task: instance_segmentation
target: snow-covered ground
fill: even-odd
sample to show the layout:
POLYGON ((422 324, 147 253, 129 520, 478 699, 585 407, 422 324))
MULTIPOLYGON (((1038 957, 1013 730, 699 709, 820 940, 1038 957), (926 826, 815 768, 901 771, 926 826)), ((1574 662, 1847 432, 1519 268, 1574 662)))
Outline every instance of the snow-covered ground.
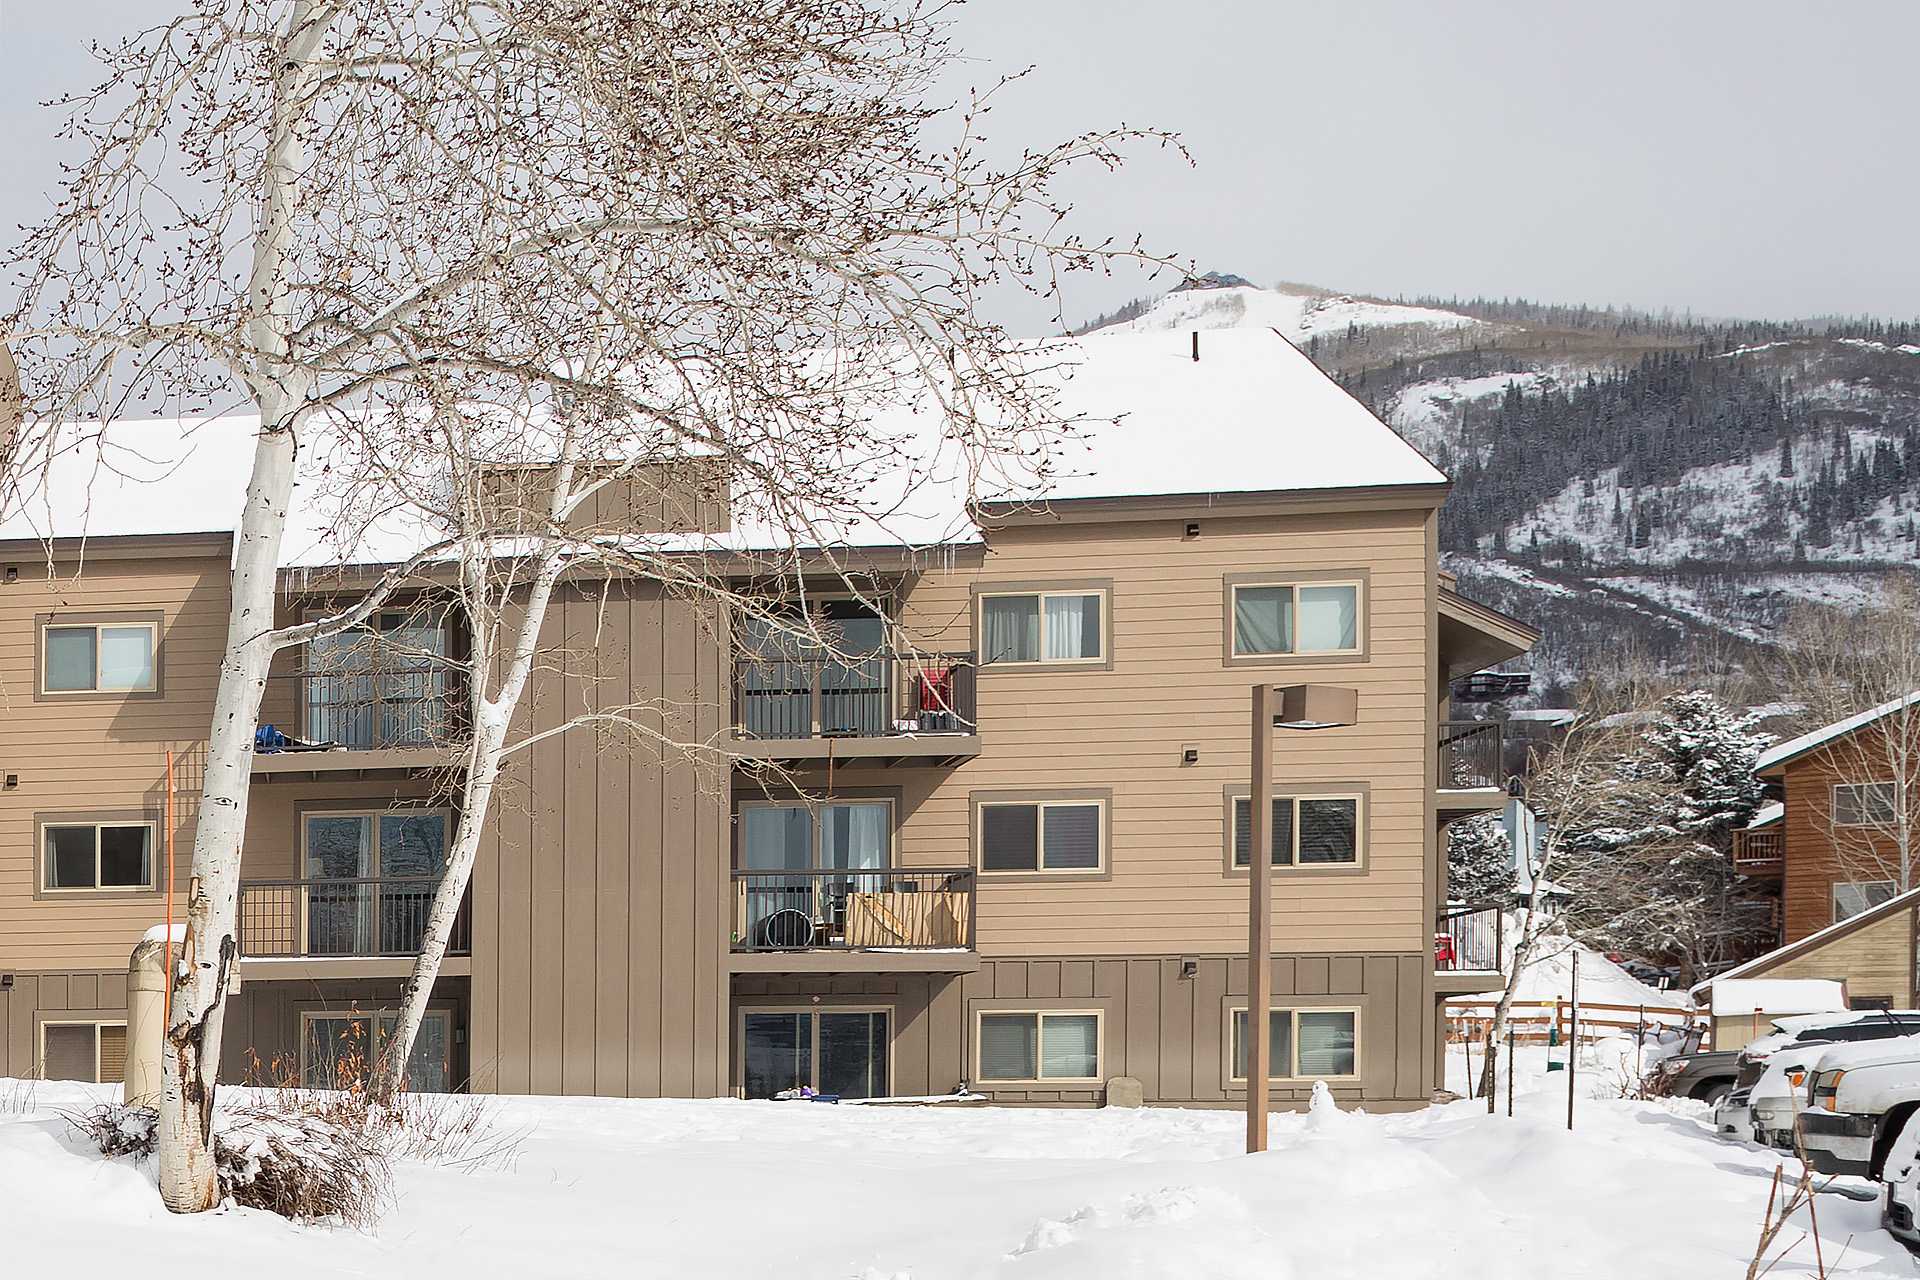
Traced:
MULTIPOLYGON (((225 1275, 417 1277, 424 1268, 458 1276, 646 1276, 932 1280, 948 1276, 1335 1279, 1714 1277, 1743 1275, 1759 1226, 1775 1158, 1713 1138, 1698 1104, 1585 1098, 1567 1132, 1563 1073, 1545 1073, 1543 1050, 1525 1051, 1514 1120, 1469 1101, 1393 1117, 1331 1112, 1275 1117, 1270 1153, 1245 1158, 1238 1113, 1174 1110, 881 1109, 724 1101, 502 1100, 498 1122, 526 1133, 511 1170, 399 1165, 398 1202, 373 1233, 294 1225, 252 1210, 181 1219, 164 1213, 145 1169, 91 1154, 58 1113, 85 1105, 86 1087, 40 1085, 27 1113, 5 1108, 22 1091, 0 1080, 0 1255, 8 1274, 187 1276, 225 1275)), ((1914 1264, 1878 1226, 1878 1206, 1827 1194, 1818 1204, 1825 1255, 1834 1276, 1912 1276, 1914 1264)), ((1618 1094, 1600 1046, 1580 1063, 1581 1093, 1618 1094)), ((1811 1245, 1800 1244, 1773 1276, 1811 1275, 1811 1245)))

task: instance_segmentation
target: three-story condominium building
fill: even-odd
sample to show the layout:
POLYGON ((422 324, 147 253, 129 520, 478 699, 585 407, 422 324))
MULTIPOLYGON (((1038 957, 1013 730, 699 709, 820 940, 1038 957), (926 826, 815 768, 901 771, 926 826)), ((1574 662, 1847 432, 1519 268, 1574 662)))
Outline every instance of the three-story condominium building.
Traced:
MULTIPOLYGON (((586 708, 646 705, 690 752, 578 730, 514 755, 411 1070, 414 1087, 645 1096, 768 1095, 800 1086, 849 1097, 947 1094, 961 1083, 1005 1102, 1099 1103, 1111 1078, 1136 1077, 1150 1102, 1232 1104, 1244 1096, 1251 686, 1329 684, 1357 692, 1355 724, 1275 739, 1271 1053, 1276 1101, 1303 1101, 1314 1079, 1372 1108, 1423 1104, 1437 1082, 1440 1000, 1497 984, 1497 959, 1445 913, 1444 824, 1502 802, 1497 726, 1449 722, 1449 681, 1524 652, 1534 632, 1459 595, 1436 563, 1442 475, 1281 338, 1262 330, 1211 333, 1197 361, 1183 334, 1097 335, 1080 341, 1074 405, 1093 415, 1043 497, 926 492, 913 530, 850 530, 806 607, 838 641, 823 649, 641 580, 567 586, 547 619, 543 644, 585 659, 544 668, 520 714, 533 730, 586 708)), ((194 810, 193 753, 207 726, 226 617, 230 534, 247 456, 245 423, 203 427, 178 466, 62 486, 0 528, 0 684, 8 698, 0 774, 0 1074, 113 1077, 125 1047, 125 959, 164 910, 167 848, 184 878, 194 810), (167 752, 176 753, 173 839, 165 829, 167 752)), ((377 1044, 410 963, 453 822, 446 783, 462 730, 458 689, 434 656, 460 652, 461 619, 397 607, 354 635, 282 656, 263 707, 243 865, 240 979, 226 1033, 228 1076, 273 1069, 325 1081, 343 1043, 377 1044)), ((317 576, 294 550, 281 603, 289 618, 352 590, 359 569, 317 576)), ((719 509, 699 516, 709 573, 752 538, 719 509)))

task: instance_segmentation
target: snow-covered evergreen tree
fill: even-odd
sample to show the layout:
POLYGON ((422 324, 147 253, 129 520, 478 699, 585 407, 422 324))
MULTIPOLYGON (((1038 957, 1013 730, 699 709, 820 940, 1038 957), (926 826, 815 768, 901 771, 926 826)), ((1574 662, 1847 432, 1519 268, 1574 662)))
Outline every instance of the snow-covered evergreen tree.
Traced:
POLYGON ((1568 858, 1558 882, 1575 894, 1566 914, 1568 931, 1588 945, 1653 961, 1678 963, 1689 980, 1724 968, 1767 942, 1767 903, 1751 884, 1734 872, 1731 856, 1732 837, 1764 800, 1753 764, 1771 737, 1755 730, 1756 716, 1732 711, 1709 693, 1693 690, 1664 698, 1645 732, 1624 742, 1614 768, 1618 801, 1601 807, 1590 829, 1567 833, 1568 858))
POLYGON ((1512 849, 1499 813, 1485 813, 1455 821, 1447 827, 1448 896, 1451 901, 1477 904, 1510 898, 1515 888, 1515 873, 1512 849))

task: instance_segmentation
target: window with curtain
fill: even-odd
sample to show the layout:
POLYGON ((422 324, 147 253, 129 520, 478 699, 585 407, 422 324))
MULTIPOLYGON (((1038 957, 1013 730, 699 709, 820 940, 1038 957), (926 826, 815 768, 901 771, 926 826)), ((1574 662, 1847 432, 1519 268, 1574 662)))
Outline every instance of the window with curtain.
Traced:
POLYGON ((889 866, 893 807, 885 800, 831 802, 812 808, 805 805, 747 805, 740 810, 742 869, 747 871, 876 870, 889 866))
POLYGON ((1100 662, 1105 656, 1104 612, 1105 592, 1096 591, 1063 591, 982 595, 980 610, 980 654, 983 664, 1100 662))
POLYGON ((42 691, 46 693, 107 692, 150 692, 156 690, 157 625, 150 623, 47 625, 42 630, 42 691))
POLYGON ((1091 1080, 1099 1077, 1099 1014, 1090 1012, 1033 1012, 982 1012, 978 1022, 977 1070, 980 1081, 1091 1080))
POLYGON ((1233 652, 1237 657, 1323 653, 1356 653, 1360 647, 1360 586, 1356 583, 1300 583, 1296 584, 1244 584, 1232 586, 1233 652))
MULTIPOLYGON (((1350 1077, 1357 1074, 1357 1012, 1351 1009, 1270 1009, 1269 1038, 1269 1074, 1272 1079, 1309 1079, 1350 1077)), ((1232 1010, 1230 1037, 1232 1079, 1245 1080, 1247 1073, 1247 1009, 1240 1008, 1232 1010)))
POLYGON ((1099 871, 1103 865, 1103 805, 1098 801, 1062 801, 982 803, 979 807, 979 864, 984 873, 1099 871))
MULTIPOLYGON (((1271 860, 1275 867, 1326 865, 1355 865, 1359 862, 1361 797, 1354 795, 1333 796, 1274 796, 1273 805, 1271 860)), ((1249 866, 1251 800, 1242 795, 1233 800, 1233 866, 1249 866)))
POLYGON ((108 890, 145 890, 155 887, 154 823, 46 823, 42 828, 42 889, 50 891, 108 890))

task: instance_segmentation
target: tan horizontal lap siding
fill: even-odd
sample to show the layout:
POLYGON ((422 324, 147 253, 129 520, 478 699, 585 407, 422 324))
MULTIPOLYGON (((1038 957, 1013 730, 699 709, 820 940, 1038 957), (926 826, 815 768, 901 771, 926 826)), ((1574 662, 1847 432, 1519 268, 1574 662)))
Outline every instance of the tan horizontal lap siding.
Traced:
POLYGON ((1912 1008, 1916 997, 1913 989, 1915 912, 1907 909, 1865 926, 1756 975, 1767 978, 1824 979, 1845 981, 1848 998, 1887 998, 1900 1008, 1912 1008))
MULTIPOLYGON (((44 559, 20 561, 18 581, 0 584, 0 711, 6 726, 0 737, 0 773, 17 775, 18 786, 0 790, 0 971, 121 969, 142 933, 162 916, 158 896, 35 898, 39 865, 36 814, 161 811, 166 751, 192 749, 205 740, 227 619, 229 571, 225 552, 204 558, 128 559, 92 557, 77 577, 66 563, 59 578, 48 580, 44 559), (36 698, 36 617, 41 614, 98 616, 118 613, 160 615, 161 696, 36 698)), ((192 813, 185 804, 177 810, 176 859, 182 878, 190 855, 192 813)), ((156 863, 165 842, 157 834, 156 863)))
POLYGON ((981 880, 978 937, 982 954, 1112 955, 1218 951, 1244 945, 1245 881, 1225 874, 1223 786, 1248 781, 1248 690, 1256 681, 1336 683, 1360 690, 1361 722, 1351 728, 1276 735, 1276 776, 1281 784, 1366 783, 1370 792, 1364 874, 1275 873, 1275 950, 1423 949, 1431 929, 1427 906, 1428 744, 1433 704, 1429 651, 1432 566, 1424 511, 1223 520, 1196 509, 1201 536, 1186 540, 1183 521, 993 531, 981 566, 920 577, 906 597, 902 616, 914 642, 929 650, 974 648, 973 593, 999 582, 1110 582, 1112 669, 990 669, 979 676, 981 756, 947 771, 891 770, 886 781, 906 788, 898 859, 909 866, 970 865, 968 796, 974 792, 1111 788, 1109 879, 1058 883, 981 880), (1353 572, 1367 578, 1365 659, 1266 667, 1223 663, 1226 575, 1353 572), (1179 762, 1187 744, 1200 751, 1196 766, 1179 762))

